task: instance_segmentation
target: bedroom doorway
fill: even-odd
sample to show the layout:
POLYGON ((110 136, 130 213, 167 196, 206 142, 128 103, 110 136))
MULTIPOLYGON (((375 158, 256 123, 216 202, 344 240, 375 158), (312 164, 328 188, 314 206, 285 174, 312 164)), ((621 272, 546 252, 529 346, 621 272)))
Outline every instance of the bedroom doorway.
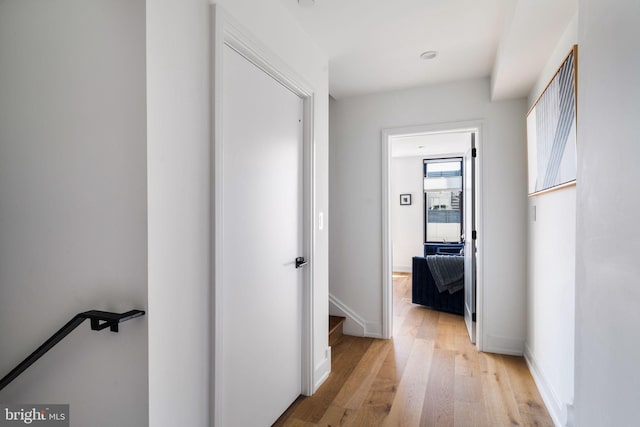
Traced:
POLYGON ((412 292, 412 302, 439 310, 463 315, 470 340, 481 350, 481 298, 482 282, 481 278, 482 264, 478 228, 482 221, 480 202, 481 187, 479 157, 481 122, 473 122, 384 130, 383 136, 383 335, 390 338, 393 334, 393 273, 415 274, 416 285, 412 292), (452 273, 443 278, 442 272, 452 273))

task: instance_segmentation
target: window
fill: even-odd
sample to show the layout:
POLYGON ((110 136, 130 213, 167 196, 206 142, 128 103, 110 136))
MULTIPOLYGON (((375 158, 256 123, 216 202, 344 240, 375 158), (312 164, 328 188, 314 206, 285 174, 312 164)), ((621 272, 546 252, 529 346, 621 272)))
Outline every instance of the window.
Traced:
POLYGON ((462 158, 446 158, 448 159, 424 160, 423 168, 424 174, 424 212, 425 232, 424 239, 425 243, 460 243, 462 227, 462 158))

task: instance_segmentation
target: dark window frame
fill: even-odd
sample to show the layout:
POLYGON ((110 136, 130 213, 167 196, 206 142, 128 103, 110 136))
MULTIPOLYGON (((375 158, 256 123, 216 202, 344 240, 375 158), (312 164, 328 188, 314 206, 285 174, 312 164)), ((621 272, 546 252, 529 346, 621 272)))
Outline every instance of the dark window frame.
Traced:
POLYGON ((423 158, 423 173, 422 178, 423 200, 423 243, 426 244, 428 243, 432 244, 443 243, 443 241, 429 241, 427 237, 427 215, 428 213, 427 192, 424 188, 424 180, 427 176, 427 163, 442 163, 454 161, 460 161, 460 167, 461 185, 460 194, 460 234, 457 241, 446 242, 446 243, 459 244, 461 243, 462 230, 464 230, 464 182, 464 158, 460 156, 452 156, 454 157, 432 158, 423 158))

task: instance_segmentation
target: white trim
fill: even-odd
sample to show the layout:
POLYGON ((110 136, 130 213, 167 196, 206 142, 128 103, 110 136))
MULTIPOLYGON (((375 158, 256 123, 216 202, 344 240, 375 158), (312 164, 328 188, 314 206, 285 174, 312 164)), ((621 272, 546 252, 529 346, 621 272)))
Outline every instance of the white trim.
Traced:
POLYGON ((546 406, 556 427, 563 427, 568 426, 567 419, 569 418, 570 404, 566 408, 563 412, 564 405, 551 385, 545 378, 545 377, 528 345, 525 344, 524 353, 524 357, 535 383, 546 406))
MULTIPOLYGON (((302 332, 302 375, 301 394, 308 396, 312 395, 317 388, 314 383, 314 378, 318 378, 314 370, 314 307, 315 247, 316 237, 315 220, 315 164, 314 121, 314 108, 315 96, 311 93, 304 97, 303 138, 304 161, 303 183, 304 193, 303 234, 305 250, 309 261, 307 267, 303 294, 302 315, 303 319, 302 332)), ((329 358, 329 372, 331 359, 329 358)))
POLYGON ((365 320, 347 306, 340 300, 336 297, 330 293, 329 294, 330 313, 333 315, 339 315, 347 318, 346 323, 350 321, 354 323, 358 330, 356 330, 352 327, 349 328, 348 335, 364 336, 366 328, 365 327, 365 320))
POLYGON ((484 249, 486 237, 482 233, 486 228, 482 192, 487 179, 484 174, 485 166, 485 161, 482 151, 486 134, 482 120, 442 123, 383 129, 381 133, 382 151, 382 262, 383 275, 382 282, 382 328, 381 333, 383 338, 391 338, 393 329, 392 249, 391 244, 390 184, 391 150, 391 138, 395 136, 404 136, 425 134, 452 133, 464 131, 471 131, 476 132, 476 139, 478 179, 476 186, 476 195, 478 199, 478 210, 476 218, 478 226, 478 250, 476 270, 476 346, 480 352, 484 350, 482 333, 484 321, 483 276, 484 249))
POLYGON ((489 140, 489 131, 482 121, 478 121, 478 130, 475 141, 476 155, 476 160, 475 164, 476 172, 476 221, 478 236, 476 267, 476 346, 479 351, 484 351, 484 345, 485 339, 484 335, 486 318, 485 316, 484 287, 485 280, 484 273, 484 248, 489 246, 487 244, 489 238, 484 231, 486 230, 484 200, 483 194, 485 186, 488 182, 488 174, 490 160, 483 154, 485 142, 489 140))
POLYGON ((384 338, 382 334, 382 326, 380 322, 365 322, 365 329, 364 336, 366 337, 382 339, 384 338))
POLYGON ((476 134, 475 146, 477 155, 475 164, 477 181, 476 184, 476 220, 478 236, 476 268, 476 346, 479 351, 484 351, 485 335, 484 337, 485 330, 484 326, 486 321, 485 313, 484 286, 485 281, 484 270, 484 259, 485 249, 490 238, 484 231, 487 229, 485 219, 489 215, 485 215, 484 192, 485 185, 488 185, 488 174, 490 162, 489 158, 483 154, 484 150, 485 142, 489 140, 489 132, 488 127, 484 126, 482 121, 478 121, 478 131, 476 134))
POLYGON ((305 272, 302 308, 303 323, 302 328, 302 369, 301 394, 310 395, 316 390, 316 385, 322 383, 330 370, 330 358, 320 363, 326 373, 314 385, 314 316, 314 268, 315 230, 314 226, 315 206, 315 159, 314 124, 314 93, 310 86, 273 53, 247 32, 217 5, 213 4, 210 6, 211 26, 211 103, 212 113, 211 170, 212 251, 211 269, 212 285, 212 325, 211 329, 212 361, 211 391, 213 403, 210 412, 210 421, 213 426, 221 426, 223 405, 219 391, 222 387, 222 353, 221 349, 223 329, 222 282, 222 234, 224 230, 224 219, 222 213, 223 187, 222 138, 222 95, 223 81, 222 52, 225 45, 229 46, 294 93, 303 99, 304 116, 303 145, 304 168, 303 183, 305 190, 303 204, 305 254, 309 262, 305 272))
POLYGON ((485 337, 484 347, 484 351, 491 353, 518 356, 523 356, 524 352, 524 340, 520 339, 516 339, 509 337, 496 336, 487 334, 485 337))
POLYGON ((317 391, 317 390, 324 382, 328 377, 331 371, 331 347, 327 347, 324 359, 320 363, 315 369, 314 375, 317 379, 313 386, 313 392, 317 391))
POLYGON ((396 272, 401 273, 412 273, 412 266, 393 266, 392 271, 392 273, 396 272))
POLYGON ((222 265, 222 253, 215 249, 221 245, 223 214, 222 204, 215 201, 222 200, 223 194, 222 180, 215 180, 216 174, 221 174, 223 169, 222 156, 222 134, 221 130, 222 116, 222 81, 220 77, 222 73, 223 22, 220 10, 213 4, 210 8, 211 42, 210 74, 211 72, 210 96, 212 120, 211 127, 211 150, 210 154, 212 167, 210 173, 211 186, 210 207, 212 213, 211 240, 211 253, 212 259, 210 263, 211 273, 211 305, 212 309, 211 328, 212 336, 210 340, 212 359, 211 363, 212 367, 210 375, 210 390, 212 403, 209 409, 210 426, 221 426, 221 412, 217 409, 222 407, 222 398, 219 392, 221 388, 222 380, 219 374, 222 370, 222 359, 223 355, 221 346, 223 325, 222 306, 223 296, 221 286, 216 286, 216 283, 221 283, 222 269, 214 267, 222 265))
POLYGON ((390 176, 392 156, 390 138, 393 134, 391 130, 383 130, 382 135, 382 239, 382 271, 383 275, 382 280, 382 337, 389 340, 392 336, 393 326, 393 288, 392 269, 393 258, 392 245, 390 233, 391 227, 391 205, 389 200, 391 193, 391 183, 390 176))
MULTIPOLYGON (((259 41, 255 38, 231 17, 227 14, 223 13, 222 19, 224 43, 236 51, 259 68, 296 94, 302 98, 307 98, 312 96, 313 92, 310 85, 301 77, 259 41)), ((220 6, 212 5, 210 6, 220 10, 220 6)))
POLYGON ((343 330, 346 335, 361 336, 375 338, 383 338, 381 330, 382 326, 380 322, 369 322, 362 318, 344 303, 336 297, 329 293, 329 310, 330 314, 346 317, 346 320, 343 327, 343 330))

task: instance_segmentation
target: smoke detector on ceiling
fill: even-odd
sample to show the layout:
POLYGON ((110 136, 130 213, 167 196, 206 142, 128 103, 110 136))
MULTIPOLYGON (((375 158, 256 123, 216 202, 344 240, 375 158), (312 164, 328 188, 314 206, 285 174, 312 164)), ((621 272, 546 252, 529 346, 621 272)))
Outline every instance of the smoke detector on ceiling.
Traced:
POLYGON ((307 8, 311 7, 315 4, 315 0, 298 0, 298 2, 299 6, 307 8))

